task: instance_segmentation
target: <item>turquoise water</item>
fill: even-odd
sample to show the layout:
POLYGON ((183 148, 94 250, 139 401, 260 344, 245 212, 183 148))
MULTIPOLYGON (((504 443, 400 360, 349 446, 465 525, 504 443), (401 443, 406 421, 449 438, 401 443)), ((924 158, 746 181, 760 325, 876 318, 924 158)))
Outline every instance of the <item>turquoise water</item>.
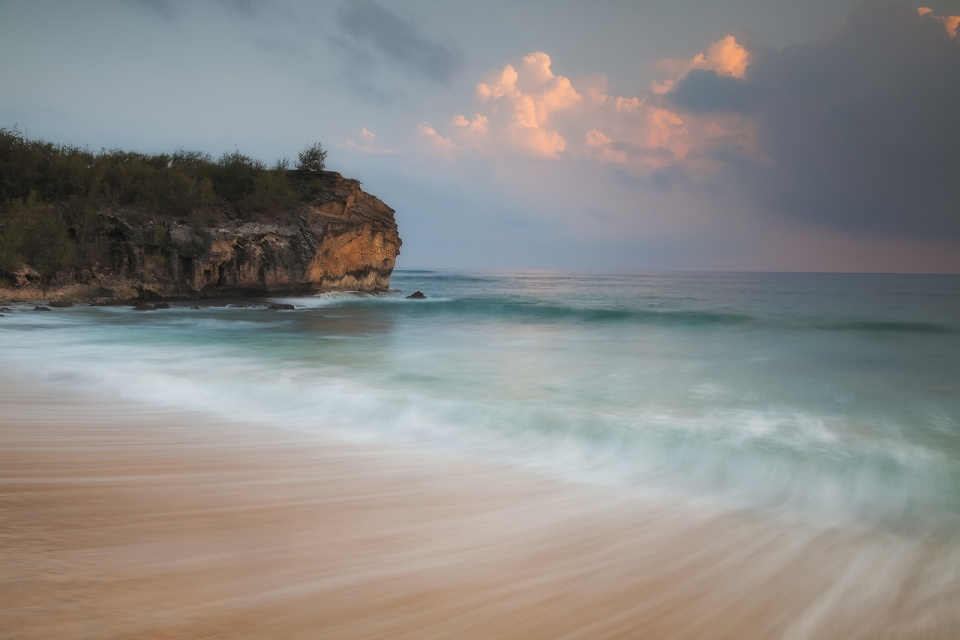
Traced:
POLYGON ((156 312, 133 312, 127 307, 77 307, 40 313, 19 305, 0 319, 0 368, 5 372, 170 407, 198 410, 224 417, 362 441, 395 443, 457 453, 541 472, 572 482, 604 485, 616 491, 650 493, 676 501, 746 510, 833 526, 866 526, 919 534, 960 532, 960 276, 398 271, 391 282, 402 293, 380 296, 341 294, 275 299, 297 305, 296 311, 266 311, 265 301, 209 302, 196 311, 187 303, 156 312), (421 302, 403 297, 419 288, 429 297, 421 302))

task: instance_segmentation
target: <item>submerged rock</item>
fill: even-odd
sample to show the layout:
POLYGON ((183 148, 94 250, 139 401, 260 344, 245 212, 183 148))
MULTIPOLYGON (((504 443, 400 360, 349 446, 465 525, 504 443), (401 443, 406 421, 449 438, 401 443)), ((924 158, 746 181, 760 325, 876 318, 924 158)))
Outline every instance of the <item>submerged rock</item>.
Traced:
POLYGON ((159 310, 162 309, 169 309, 170 305, 166 302, 162 302, 155 305, 155 309, 159 310))
POLYGON ((145 303, 141 303, 134 306, 132 310, 135 311, 156 311, 158 307, 145 303))
POLYGON ((269 310, 295 310, 295 306, 291 304, 285 303, 272 303, 266 308, 269 310))
POLYGON ((424 299, 427 297, 421 291, 417 290, 412 294, 408 296, 407 295, 407 299, 424 299))
POLYGON ((50 311, 52 310, 48 307, 44 306, 35 306, 33 310, 36 311, 50 311))
POLYGON ((73 306, 73 302, 66 301, 62 301, 56 300, 58 301, 52 301, 49 303, 51 307, 58 308, 69 308, 73 306))

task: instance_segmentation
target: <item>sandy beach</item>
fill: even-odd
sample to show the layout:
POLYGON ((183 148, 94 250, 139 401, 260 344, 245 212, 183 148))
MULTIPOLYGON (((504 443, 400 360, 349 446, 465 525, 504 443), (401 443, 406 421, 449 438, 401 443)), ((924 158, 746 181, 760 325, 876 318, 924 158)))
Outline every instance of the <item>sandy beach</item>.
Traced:
POLYGON ((423 452, 334 442, 272 426, 225 424, 197 414, 164 413, 145 406, 77 395, 26 381, 5 379, 0 386, 0 638, 956 638, 960 632, 960 551, 945 540, 903 538, 887 533, 818 528, 653 501, 597 488, 570 485, 509 469, 423 452))

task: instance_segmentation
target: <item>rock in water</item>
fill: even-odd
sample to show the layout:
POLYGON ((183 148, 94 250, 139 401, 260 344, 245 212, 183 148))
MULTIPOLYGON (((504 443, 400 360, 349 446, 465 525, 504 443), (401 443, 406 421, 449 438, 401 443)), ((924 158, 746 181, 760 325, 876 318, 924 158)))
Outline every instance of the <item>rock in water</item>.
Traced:
POLYGON ((295 310, 295 306, 291 304, 283 303, 272 303, 268 306, 268 310, 295 310))
POLYGON ((157 310, 157 307, 146 303, 141 303, 134 306, 132 310, 135 311, 153 311, 157 310))
POLYGON ((48 307, 44 306, 35 306, 33 311, 50 311, 52 310, 48 307))
POLYGON ((427 297, 421 291, 417 290, 412 294, 406 297, 409 299, 424 299, 427 297))

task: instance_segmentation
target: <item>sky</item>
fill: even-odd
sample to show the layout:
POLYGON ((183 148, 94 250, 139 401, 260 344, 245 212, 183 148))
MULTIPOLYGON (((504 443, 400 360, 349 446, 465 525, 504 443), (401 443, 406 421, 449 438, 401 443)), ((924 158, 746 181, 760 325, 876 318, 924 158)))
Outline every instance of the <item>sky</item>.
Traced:
POLYGON ((482 3, 442 0, 0 0, 0 128, 17 127, 29 137, 101 150, 240 152, 272 164, 319 140, 328 150, 327 167, 353 179, 395 209, 404 244, 397 268, 919 272, 960 274, 960 0, 924 0, 911 4, 890 0, 688 0, 658 1, 488 0, 482 3))

